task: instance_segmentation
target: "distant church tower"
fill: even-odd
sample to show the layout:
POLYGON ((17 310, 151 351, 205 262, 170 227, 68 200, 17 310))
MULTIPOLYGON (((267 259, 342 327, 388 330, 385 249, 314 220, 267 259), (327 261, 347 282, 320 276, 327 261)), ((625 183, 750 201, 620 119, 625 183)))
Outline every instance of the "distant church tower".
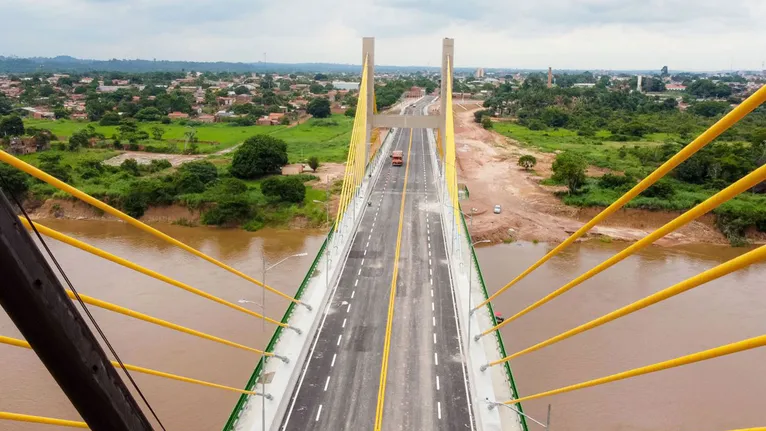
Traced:
POLYGON ((552 88, 553 80, 552 69, 549 65, 548 74, 547 88, 552 88))

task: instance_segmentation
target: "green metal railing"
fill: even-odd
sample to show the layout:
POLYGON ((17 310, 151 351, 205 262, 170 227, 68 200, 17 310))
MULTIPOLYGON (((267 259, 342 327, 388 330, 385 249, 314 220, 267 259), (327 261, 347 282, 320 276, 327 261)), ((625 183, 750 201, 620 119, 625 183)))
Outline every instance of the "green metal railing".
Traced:
MULTIPOLYGON (((460 212, 463 228, 466 234, 471 253, 472 262, 476 270, 485 300, 490 297, 488 293, 481 269, 478 262, 473 245, 473 242, 466 223, 465 218, 461 208, 460 212)), ((519 398, 518 392, 509 362, 504 362, 504 367, 506 375, 513 393, 513 397, 519 398)), ((502 358, 507 356, 502 337, 499 330, 494 330, 495 338, 502 358)), ((487 308, 491 317, 493 327, 498 324, 493 307, 491 302, 487 302, 487 308)), ((529 431, 524 414, 519 414, 520 421, 524 431, 529 431)), ((519 412, 523 413, 523 409, 520 402, 517 406, 519 412)))
MULTIPOLYGON (((327 246, 332 238, 335 229, 332 226, 320 249, 305 276, 295 295, 295 299, 300 300, 316 269, 319 261, 327 250, 327 246)), ((243 394, 240 397, 223 429, 225 431, 234 431, 234 425, 238 419, 249 395, 243 394)), ((253 390, 265 364, 263 355, 262 356, 246 385, 244 390, 253 390)), ((277 327, 265 350, 267 352, 272 352, 281 336, 283 329, 282 325, 277 327)), ((296 306, 296 302, 291 302, 281 320, 281 322, 286 324, 290 318, 296 306)))

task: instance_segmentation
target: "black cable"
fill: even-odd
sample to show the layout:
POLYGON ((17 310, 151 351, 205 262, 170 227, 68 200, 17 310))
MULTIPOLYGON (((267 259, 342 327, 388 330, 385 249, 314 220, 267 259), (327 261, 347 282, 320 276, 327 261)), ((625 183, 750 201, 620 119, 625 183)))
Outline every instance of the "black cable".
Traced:
POLYGON ((64 279, 66 283, 87 315, 89 319, 116 360, 138 394, 148 408, 155 419, 163 431, 167 431, 153 408, 127 369, 105 334, 102 330, 75 288, 62 267, 59 263, 42 236, 36 228, 30 217, 23 207, 16 195, 10 188, 3 175, 0 173, 0 178, 6 190, 20 210, 39 240, 42 245, 64 279))

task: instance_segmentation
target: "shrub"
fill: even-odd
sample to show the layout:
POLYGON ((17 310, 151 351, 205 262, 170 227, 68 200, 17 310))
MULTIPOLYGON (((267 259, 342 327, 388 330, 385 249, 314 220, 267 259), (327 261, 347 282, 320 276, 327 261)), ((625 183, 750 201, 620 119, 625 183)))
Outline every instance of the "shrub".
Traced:
POLYGON ((541 121, 537 119, 532 119, 527 122, 527 127, 531 130, 545 130, 546 128, 546 124, 541 121))
POLYGON ((175 175, 174 180, 176 189, 179 194, 200 193, 205 190, 205 185, 198 176, 188 171, 180 171, 175 175))
POLYGON ((536 165, 537 161, 535 157, 531 155, 524 155, 520 157, 518 161, 518 165, 522 167, 526 170, 530 169, 536 165))
POLYGON ((171 119, 168 117, 162 117, 160 121, 161 121, 162 124, 169 124, 171 123, 171 119))
POLYGON ((316 171, 320 165, 318 158, 319 157, 313 156, 308 159, 308 164, 312 171, 316 172, 316 171))
POLYGON ((566 151, 558 154, 552 166, 553 174, 553 179, 566 184, 570 193, 576 193, 579 188, 584 184, 586 179, 585 172, 587 168, 587 163, 583 156, 577 153, 570 151, 566 151))
POLYGON ((214 187, 213 192, 220 195, 225 195, 229 196, 241 194, 247 192, 248 188, 246 183, 244 181, 234 178, 224 178, 217 182, 214 187))
POLYGON ((244 179, 255 178, 268 174, 277 172, 288 162, 287 153, 287 146, 285 141, 280 139, 265 135, 256 135, 246 140, 235 152, 232 161, 230 171, 233 176, 244 179))
POLYGON ((490 118, 491 117, 486 116, 484 118, 483 116, 481 123, 483 128, 486 129, 491 129, 493 128, 493 124, 490 118))
POLYGON ((99 125, 104 126, 114 126, 119 124, 121 118, 119 114, 115 112, 106 112, 99 121, 99 125))
POLYGON ((164 159, 153 159, 146 168, 148 172, 153 173, 161 171, 169 168, 173 166, 168 160, 164 159))
POLYGON ((28 191, 29 187, 27 180, 27 174, 3 162, 0 162, 0 177, 4 180, 0 182, 0 188, 7 193, 9 193, 18 197, 22 197, 28 191))
POLYGON ((356 108, 354 107, 349 107, 344 113, 345 116, 350 117, 354 117, 356 113, 356 108))
POLYGON ((675 190, 672 184, 668 181, 660 180, 642 192, 641 195, 646 197, 655 198, 667 199, 671 197, 675 194, 675 190))
POLYGON ((238 194, 221 199, 215 207, 209 209, 202 214, 201 220, 203 224, 212 225, 225 225, 243 221, 251 217, 252 213, 252 208, 245 194, 238 194))
POLYGON ((493 110, 487 109, 483 110, 481 110, 474 112, 474 121, 477 123, 482 123, 484 117, 487 116, 491 116, 493 110))
POLYGON ((68 141, 67 149, 70 151, 76 151, 83 147, 87 147, 89 143, 88 134, 85 130, 81 130, 71 135, 68 141))
POLYGON ((306 191, 306 187, 300 179, 295 177, 283 177, 276 176, 265 179, 261 184, 261 190, 264 195, 268 197, 286 202, 291 202, 298 203, 304 200, 306 191))
POLYGON ((308 103, 307 108, 307 113, 311 115, 315 118, 325 118, 330 117, 331 113, 331 105, 329 99, 322 97, 318 97, 313 99, 308 103))
POLYGON ((195 161, 182 164, 178 169, 179 173, 188 173, 198 178, 204 186, 214 181, 218 178, 218 171, 215 165, 208 161, 201 160, 199 161, 195 161))
POLYGON ((121 163, 120 168, 124 171, 129 173, 134 176, 139 176, 140 173, 137 161, 134 159, 126 159, 121 163))
POLYGON ((625 186, 632 186, 634 182, 633 178, 629 176, 616 175, 608 173, 598 179, 598 183, 599 187, 609 189, 622 189, 627 187, 625 186))
POLYGON ((60 162, 61 160, 61 156, 57 154, 46 153, 42 153, 39 157, 40 164, 39 168, 49 174, 65 182, 70 182, 71 178, 70 174, 71 168, 68 166, 62 166, 60 162))

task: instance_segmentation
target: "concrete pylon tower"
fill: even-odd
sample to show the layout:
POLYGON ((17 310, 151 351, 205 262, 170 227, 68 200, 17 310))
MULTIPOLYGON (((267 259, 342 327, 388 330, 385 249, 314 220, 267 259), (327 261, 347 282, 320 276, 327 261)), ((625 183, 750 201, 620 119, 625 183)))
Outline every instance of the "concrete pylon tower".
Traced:
POLYGON ((454 39, 444 37, 443 42, 442 61, 440 97, 440 119, 439 123, 440 127, 440 135, 443 139, 446 128, 446 118, 445 114, 447 110, 447 78, 451 73, 450 69, 454 69, 454 39))
POLYGON ((547 89, 548 88, 552 88, 553 75, 552 74, 552 67, 549 66, 548 73, 547 89))
POLYGON ((371 139, 373 125, 374 105, 374 37, 364 37, 362 49, 362 63, 364 66, 366 58, 367 64, 367 76, 366 99, 367 107, 365 125, 365 161, 369 160, 370 155, 371 139))

